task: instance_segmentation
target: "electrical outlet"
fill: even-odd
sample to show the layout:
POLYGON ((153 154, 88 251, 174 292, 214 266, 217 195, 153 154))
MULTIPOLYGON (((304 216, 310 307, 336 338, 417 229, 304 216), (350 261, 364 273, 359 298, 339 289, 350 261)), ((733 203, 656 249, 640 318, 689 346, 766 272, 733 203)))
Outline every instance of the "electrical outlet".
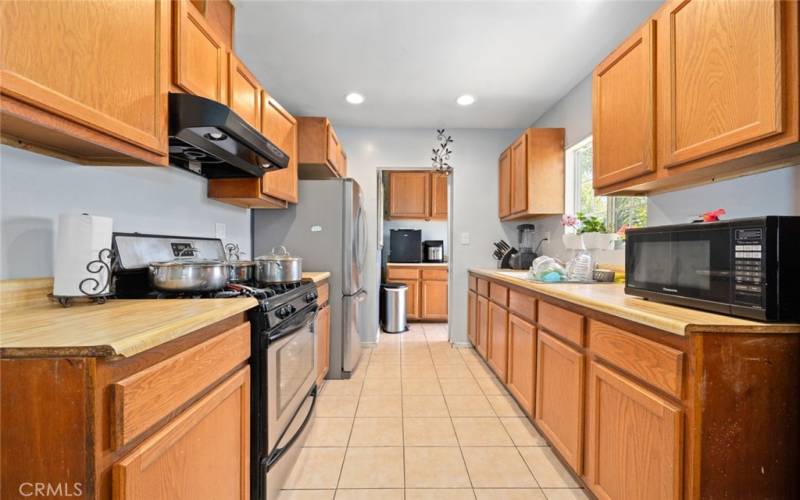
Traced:
POLYGON ((461 235, 460 240, 462 245, 469 245, 470 243, 470 233, 468 232, 462 232, 461 235))
POLYGON ((223 239, 226 238, 226 225, 223 223, 219 222, 215 223, 215 237, 219 239, 223 239))

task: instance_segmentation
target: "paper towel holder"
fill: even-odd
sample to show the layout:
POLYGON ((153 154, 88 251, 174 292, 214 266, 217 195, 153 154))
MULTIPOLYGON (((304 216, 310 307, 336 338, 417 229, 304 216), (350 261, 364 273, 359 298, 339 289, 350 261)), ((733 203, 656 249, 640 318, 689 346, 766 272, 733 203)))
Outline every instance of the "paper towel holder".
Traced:
POLYGON ((97 275, 99 277, 89 277, 82 280, 78 286, 83 295, 77 296, 60 296, 52 295, 63 307, 70 307, 72 299, 85 297, 91 299, 92 302, 99 304, 105 303, 110 296, 114 296, 111 290, 112 266, 115 257, 113 249, 108 248, 103 248, 98 253, 97 258, 88 262, 85 269, 90 273, 97 275), (103 278, 103 271, 105 271, 105 277, 103 278))

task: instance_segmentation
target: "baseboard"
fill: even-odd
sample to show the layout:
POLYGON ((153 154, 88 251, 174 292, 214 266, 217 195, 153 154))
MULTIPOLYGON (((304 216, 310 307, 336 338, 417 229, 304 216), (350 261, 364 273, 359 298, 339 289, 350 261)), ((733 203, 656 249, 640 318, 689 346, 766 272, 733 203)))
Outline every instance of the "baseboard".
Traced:
POLYGON ((472 346, 473 345, 469 342, 456 342, 455 341, 451 342, 451 344, 456 347, 463 348, 471 348, 472 346))
POLYGON ((373 348, 377 346, 378 342, 368 342, 362 341, 361 344, 362 348, 373 348))

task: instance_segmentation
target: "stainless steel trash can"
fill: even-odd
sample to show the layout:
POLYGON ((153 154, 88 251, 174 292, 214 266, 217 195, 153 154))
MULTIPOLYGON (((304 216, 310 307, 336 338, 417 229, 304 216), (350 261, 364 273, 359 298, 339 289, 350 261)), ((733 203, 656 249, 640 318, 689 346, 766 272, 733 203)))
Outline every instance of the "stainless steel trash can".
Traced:
POLYGON ((381 326, 383 331, 387 333, 401 333, 408 330, 407 321, 406 301, 407 285, 400 283, 386 283, 381 286, 381 326))

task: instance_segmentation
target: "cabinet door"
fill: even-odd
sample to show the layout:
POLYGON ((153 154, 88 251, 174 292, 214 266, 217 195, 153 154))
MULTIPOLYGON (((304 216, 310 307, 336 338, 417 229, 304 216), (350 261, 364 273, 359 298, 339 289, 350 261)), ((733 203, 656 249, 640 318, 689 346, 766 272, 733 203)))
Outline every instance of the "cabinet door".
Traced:
POLYGON ((169 2, 165 0, 146 2, 120 2, 115 0, 42 2, 19 1, 3 1, 0 16, 0 78, 2 93, 51 113, 159 154, 167 154, 167 94, 169 82, 169 2))
POLYGON ((524 134, 514 142, 510 149, 510 210, 511 214, 515 214, 526 211, 528 206, 528 153, 527 134, 524 134))
POLYGON ((511 214, 511 158, 510 149, 506 149, 501 155, 499 159, 499 216, 501 219, 511 214))
POLYGON ((539 330, 537 346, 535 413, 535 421, 543 432, 577 473, 582 473, 583 431, 584 370, 584 355, 556 338, 539 330))
POLYGON ((431 280, 423 280, 421 283, 421 313, 422 319, 431 320, 446 320, 448 316, 448 285, 447 281, 431 280))
POLYGON ((508 313, 504 308, 490 301, 489 304, 489 317, 488 321, 489 329, 488 351, 487 362, 494 370, 500 380, 505 383, 506 382, 508 349, 508 313))
POLYGON ((176 500, 206 498, 245 499, 249 498, 250 412, 249 367, 244 367, 219 385, 155 434, 148 438, 128 455, 113 465, 113 498, 121 500, 144 500, 167 498, 176 500))
POLYGON ((681 498, 682 417, 680 408, 645 389, 624 377, 592 361, 590 371, 590 394, 588 406, 587 483, 600 499, 634 499, 675 500, 681 498))
POLYGON ((392 278, 391 281, 405 284, 408 287, 406 293, 406 307, 407 319, 411 320, 414 319, 420 319, 419 293, 420 295, 419 286, 420 280, 410 279, 396 279, 392 278))
POLYGON ((442 174, 432 173, 431 176, 431 200, 430 205, 431 209, 430 218, 434 220, 447 220, 448 216, 448 190, 447 181, 448 177, 442 174))
POLYGON ((174 61, 175 71, 175 85, 189 93, 226 103, 228 98, 228 62, 226 48, 221 38, 208 24, 203 16, 189 0, 179 0, 176 4, 174 61))
POLYGON ((290 156, 288 168, 265 174, 262 178, 262 193, 279 199, 294 203, 298 202, 298 174, 297 151, 297 120, 290 114, 273 98, 262 92, 262 102, 261 133, 290 156))
POLYGON ((508 327, 508 351, 507 387, 526 413, 533 416, 534 404, 534 370, 536 355, 536 329, 532 324, 513 314, 510 313, 508 327))
POLYGON ((645 26, 626 41, 595 69, 593 76, 593 179, 595 187, 603 187, 655 171, 654 149, 655 51, 655 20, 649 20, 645 26))
POLYGON ((346 177, 347 173, 347 158, 345 153, 343 149, 339 143, 337 158, 337 171, 340 177, 346 177))
POLYGON ((782 63, 781 0, 742 1, 672 0, 664 9, 659 26, 659 93, 663 92, 659 114, 663 119, 663 126, 659 128, 658 137, 664 148, 662 160, 666 168, 752 142, 779 133, 783 130, 783 97, 782 86, 784 67, 782 63))
POLYGON ((339 169, 339 164, 340 144, 332 125, 328 124, 327 133, 326 159, 330 166, 341 176, 339 169))
POLYGON ((430 184, 431 177, 428 172, 422 171, 418 172, 389 172, 389 214, 390 218, 424 219, 429 218, 430 184))
POLYGON ((316 332, 317 374, 317 384, 320 384, 326 375, 329 369, 330 337, 330 307, 326 306, 318 311, 315 334, 316 332))
POLYGON ((261 101, 262 89, 255 77, 243 63, 232 53, 229 54, 228 91, 228 99, 230 108, 243 119, 257 130, 261 130, 261 101))
POLYGON ((489 302, 487 298, 479 295, 477 298, 477 340, 476 349, 481 356, 486 359, 488 351, 489 329, 489 302))
POLYGON ((468 291, 468 337, 470 342, 474 347, 477 343, 477 293, 473 291, 468 291))

